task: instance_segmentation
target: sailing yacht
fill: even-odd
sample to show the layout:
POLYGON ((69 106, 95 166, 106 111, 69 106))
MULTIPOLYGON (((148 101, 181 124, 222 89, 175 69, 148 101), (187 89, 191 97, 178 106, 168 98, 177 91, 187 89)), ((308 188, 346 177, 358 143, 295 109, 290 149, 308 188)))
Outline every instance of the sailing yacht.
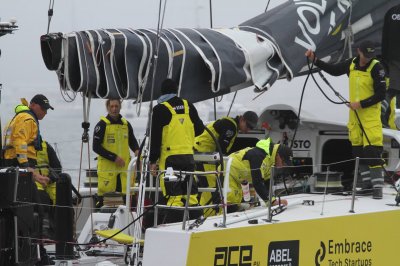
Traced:
MULTIPOLYGON (((330 265, 392 265, 396 263, 396 246, 399 232, 387 228, 395 228, 400 217, 398 186, 395 181, 399 167, 400 134, 396 130, 384 129, 384 157, 388 174, 382 200, 374 200, 370 197, 357 195, 358 161, 350 156, 345 123, 331 123, 315 114, 300 113, 297 109, 284 102, 276 105, 265 105, 257 111, 260 116, 259 129, 239 136, 236 148, 265 137, 293 145, 296 175, 286 179, 272 176, 277 182, 271 185, 275 193, 288 201, 288 206, 243 202, 242 211, 194 220, 189 217, 181 223, 160 225, 157 220, 150 226, 144 228, 142 219, 148 219, 147 210, 163 208, 156 201, 151 205, 143 203, 146 193, 157 191, 157 180, 147 187, 144 168, 138 184, 132 186, 138 193, 138 206, 133 212, 130 208, 130 196, 126 200, 128 207, 121 205, 112 213, 90 213, 76 243, 62 243, 75 251, 56 250, 57 263, 69 265, 73 263, 108 265, 123 263, 131 265, 330 265)), ((379 43, 379 32, 382 27, 382 14, 391 6, 400 4, 398 0, 382 1, 301 1, 293 0, 278 6, 231 29, 140 29, 124 28, 92 29, 63 33, 49 33, 41 38, 42 54, 46 67, 55 72, 62 90, 81 94, 85 98, 116 98, 141 102, 150 102, 159 96, 159 84, 166 76, 179 81, 180 95, 194 102, 218 97, 251 86, 256 96, 269 91, 280 78, 294 82, 301 75, 312 73, 303 55, 306 49, 312 48, 320 53, 320 57, 332 62, 352 56, 351 42, 371 38, 379 43)), ((21 250, 15 245, 1 251, 15 254, 17 264, 21 250)), ((220 189, 221 199, 226 198, 229 185, 227 177, 220 189)), ((129 175, 139 158, 134 158, 130 164, 129 175)), ((177 175, 172 169, 167 177, 172 178, 177 175)), ((22 238, 15 229, 15 240, 22 238)), ((22 222, 15 218, 15 228, 22 222)), ((91 194, 86 200, 90 209, 91 194)), ((212 160, 222 159, 210 154, 212 160)), ((223 200, 220 208, 225 209, 226 205, 223 200)))

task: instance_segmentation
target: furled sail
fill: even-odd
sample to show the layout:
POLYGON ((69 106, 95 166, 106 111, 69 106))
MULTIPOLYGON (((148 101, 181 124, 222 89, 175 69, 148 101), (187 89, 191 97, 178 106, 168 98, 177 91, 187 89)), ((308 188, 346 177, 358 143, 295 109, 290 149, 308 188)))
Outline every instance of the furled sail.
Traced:
POLYGON ((332 61, 344 59, 350 57, 351 43, 370 38, 380 46, 382 25, 385 12, 391 7, 400 3, 400 0, 291 0, 271 10, 230 29, 163 29, 159 32, 151 29, 105 29, 78 31, 69 33, 55 33, 42 36, 41 41, 43 59, 48 69, 56 71, 62 89, 78 92, 95 97, 104 98, 134 99, 142 101, 150 101, 153 75, 155 70, 154 98, 159 96, 161 82, 166 78, 173 78, 179 85, 179 94, 183 97, 195 102, 211 98, 253 85, 258 90, 268 89, 279 78, 291 79, 302 74, 306 69, 305 49, 314 49, 320 57, 332 61))

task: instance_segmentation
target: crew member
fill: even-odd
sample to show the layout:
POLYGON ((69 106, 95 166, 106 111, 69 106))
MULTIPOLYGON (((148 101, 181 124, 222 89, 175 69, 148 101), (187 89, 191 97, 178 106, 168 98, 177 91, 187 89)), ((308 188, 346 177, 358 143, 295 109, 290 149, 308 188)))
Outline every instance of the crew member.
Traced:
MULTIPOLYGON (((257 126, 258 116, 254 111, 247 111, 242 115, 234 117, 236 118, 228 117, 223 117, 207 125, 207 127, 217 141, 223 155, 227 155, 230 151, 234 143, 239 131, 246 134, 248 131, 253 129, 257 126)), ((195 138, 195 151, 209 153, 218 151, 216 143, 208 131, 205 130, 201 135, 195 138)), ((207 187, 216 188, 216 175, 208 175, 206 176, 199 176, 199 187, 207 187)), ((207 205, 212 201, 211 197, 216 193, 206 192, 202 192, 200 198, 200 205, 207 205)), ((214 164, 197 164, 196 167, 198 171, 212 171, 217 169, 218 165, 214 164)), ((205 213, 210 215, 213 213, 209 210, 205 208, 205 213)))
MULTIPOLYGON (((269 182, 265 182, 271 178, 271 168, 276 166, 276 173, 283 170, 285 166, 292 166, 292 160, 293 154, 290 148, 281 144, 274 144, 270 138, 257 141, 256 147, 243 149, 231 154, 232 161, 229 173, 229 185, 230 191, 227 196, 228 212, 234 212, 238 210, 238 206, 242 201, 243 195, 241 183, 245 181, 253 185, 257 193, 262 200, 267 201, 269 200, 269 182)), ((283 199, 279 201, 274 198, 272 200, 272 205, 282 204, 287 206, 287 201, 283 199)))
POLYGON ((328 64, 316 58, 313 51, 308 50, 305 55, 312 60, 315 60, 315 65, 332 75, 337 76, 344 74, 349 75, 349 89, 350 101, 348 105, 350 109, 348 125, 349 133, 349 139, 352 144, 353 153, 354 157, 365 158, 360 161, 360 168, 363 185, 363 192, 367 189, 373 188, 373 199, 382 199, 382 188, 384 183, 381 154, 383 150, 383 137, 381 117, 381 102, 384 98, 386 89, 385 74, 383 67, 378 60, 374 58, 375 52, 374 44, 370 41, 364 41, 357 46, 357 50, 358 56, 337 64, 328 64))
MULTIPOLYGON (((193 104, 177 96, 178 85, 171 79, 167 79, 162 82, 161 93, 158 103, 153 109, 151 131, 150 170, 155 177, 157 174, 157 160, 158 162, 159 170, 164 170, 168 167, 172 167, 175 170, 190 171, 194 171, 195 167, 193 155, 193 148, 195 136, 199 135, 204 131, 204 126, 193 104)), ((189 200, 189 205, 192 206, 198 205, 197 194, 197 185, 194 179, 194 185, 191 189, 192 194, 189 199, 177 191, 178 187, 174 182, 165 182, 161 177, 160 182, 163 194, 169 206, 185 206, 186 200, 189 200)), ((166 215, 165 221, 170 222, 182 220, 182 212, 169 211, 166 215)))
MULTIPOLYGON (((35 171, 35 167, 37 164, 37 151, 42 150, 42 144, 39 127, 39 120, 42 120, 46 116, 48 109, 55 109, 49 104, 49 100, 42 94, 36 94, 31 100, 29 104, 25 99, 21 99, 21 103, 15 107, 15 115, 11 120, 6 127, 4 139, 3 154, 3 166, 8 167, 14 166, 27 169, 31 173, 34 180, 43 186, 46 187, 49 182, 50 178, 35 171)), ((54 264, 47 254, 45 249, 41 243, 40 248, 40 255, 41 259, 36 265, 43 265, 54 264)), ((41 203, 36 186, 33 186, 33 197, 35 202, 41 203)), ((42 223, 43 215, 41 206, 36 206, 36 210, 39 214, 40 218, 40 230, 42 230, 42 223)), ((39 232, 41 236, 43 232, 39 232)))
POLYGON ((93 151, 98 154, 98 164, 97 168, 98 176, 98 200, 97 207, 101 207, 103 204, 103 194, 110 192, 121 192, 126 195, 127 168, 130 161, 130 150, 134 152, 137 157, 138 154, 139 146, 134 134, 131 124, 120 114, 121 106, 121 101, 116 99, 108 99, 106 102, 106 107, 108 114, 106 117, 101 117, 94 130, 93 143, 93 151))
POLYGON ((37 164, 35 168, 36 172, 43 176, 49 177, 49 182, 47 186, 44 186, 38 182, 36 182, 37 187, 39 191, 44 191, 47 193, 52 205, 56 204, 56 181, 58 176, 61 172, 62 167, 60 162, 54 149, 48 142, 42 140, 42 150, 37 151, 37 164))
POLYGON ((35 182, 37 187, 40 199, 43 206, 44 215, 43 220, 43 235, 48 236, 48 238, 53 239, 54 233, 54 209, 50 206, 56 204, 56 182, 58 177, 61 173, 62 167, 60 162, 55 151, 51 145, 47 141, 42 140, 42 150, 37 151, 37 164, 34 171, 43 176, 49 177, 50 180, 47 186, 44 186, 38 182, 35 182))

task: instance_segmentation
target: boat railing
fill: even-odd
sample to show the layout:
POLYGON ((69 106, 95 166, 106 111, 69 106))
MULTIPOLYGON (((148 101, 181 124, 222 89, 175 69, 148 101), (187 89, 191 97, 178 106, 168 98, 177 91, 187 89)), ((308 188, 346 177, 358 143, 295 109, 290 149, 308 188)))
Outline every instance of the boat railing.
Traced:
MULTIPOLYGON (((158 204, 155 206, 154 221, 154 226, 156 227, 158 223, 158 209, 168 209, 183 210, 182 230, 186 230, 186 224, 189 217, 189 210, 201 210, 209 208, 222 207, 223 220, 220 226, 225 228, 226 224, 226 211, 227 213, 226 204, 226 199, 229 188, 229 178, 224 178, 224 184, 222 188, 213 188, 199 188, 199 191, 208 191, 220 193, 221 202, 217 204, 212 204, 197 206, 189 206, 189 200, 186 200, 185 206, 174 206, 162 204, 158 204)), ((160 179, 162 178, 166 181, 180 182, 188 176, 189 178, 187 188, 187 192, 186 197, 189 198, 191 194, 191 189, 193 182, 193 177, 199 175, 205 175, 214 176, 218 180, 220 172, 216 171, 175 171, 171 168, 168 169, 159 173, 156 179, 155 196, 155 202, 158 202, 159 193, 160 189, 160 179)), ((229 158, 227 162, 227 170, 224 176, 229 176, 229 170, 232 159, 229 158)))
MULTIPOLYGON (((225 165, 223 186, 214 188, 199 188, 199 191, 204 192, 220 192, 221 202, 217 204, 211 204, 200 206, 189 206, 189 201, 186 201, 185 206, 174 206, 162 204, 158 204, 160 188, 160 179, 162 178, 166 181, 182 182, 188 175, 188 180, 186 179, 188 190, 187 188, 186 197, 189 198, 191 194, 191 189, 189 189, 192 185, 194 176, 205 175, 213 176, 217 179, 221 172, 217 171, 178 171, 171 168, 163 171, 160 171, 155 179, 155 187, 146 187, 142 177, 138 188, 133 188, 133 190, 138 190, 139 192, 138 198, 141 199, 144 192, 149 191, 155 192, 154 219, 154 226, 157 227, 158 223, 158 213, 159 209, 169 209, 182 210, 183 212, 182 230, 190 230, 187 227, 187 222, 189 218, 189 211, 194 210, 199 210, 218 207, 222 208, 223 219, 219 226, 222 227, 226 227, 227 201, 227 197, 229 190, 229 175, 232 159, 228 157, 224 157, 225 165)), ((354 181, 352 192, 352 198, 350 212, 354 212, 354 207, 356 192, 356 187, 358 176, 358 168, 360 158, 356 158, 355 161, 354 181)), ((142 219, 140 218, 135 222, 133 234, 137 240, 141 239, 141 229, 142 219)), ((273 197, 269 197, 269 201, 267 204, 267 217, 266 221, 272 221, 273 212, 272 203, 273 197)), ((273 189, 275 180, 275 167, 271 167, 271 174, 269 190, 269 195, 274 195, 273 189)), ((130 192, 132 191, 130 178, 128 177, 126 187, 127 192, 126 201, 126 205, 130 206, 131 201, 130 192)), ((132 176, 137 160, 136 156, 130 161, 128 168, 127 176, 132 176)), ((143 203, 138 202, 137 211, 137 216, 140 217, 143 213, 144 208, 143 203)), ((329 169, 330 167, 328 164, 327 169, 325 190, 323 194, 327 195, 329 169)), ((126 221, 127 226, 131 222, 129 214, 126 221)))
MULTIPOLYGON (((138 191, 138 199, 143 199, 143 193, 151 191, 155 193, 155 202, 158 203, 160 189, 159 185, 161 176, 166 180, 181 182, 186 175, 189 175, 189 180, 188 187, 191 188, 193 181, 193 176, 198 175, 210 175, 219 178, 220 171, 210 171, 206 172, 202 171, 175 171, 171 169, 171 170, 160 171, 156 179, 155 186, 145 187, 145 182, 142 177, 137 187, 131 187, 131 178, 127 178, 126 187, 126 206, 130 206, 131 202, 131 196, 130 198, 131 191, 138 191), (177 177, 179 176, 183 177, 182 179, 177 177)), ((178 206, 173 206, 158 204, 154 205, 154 226, 157 226, 158 220, 158 209, 171 209, 184 210, 182 229, 185 230, 185 226, 188 219, 190 210, 200 210, 210 208, 221 207, 223 210, 223 220, 220 226, 226 227, 226 216, 227 208, 225 200, 227 196, 229 188, 229 178, 224 178, 224 183, 222 188, 217 187, 215 188, 199 188, 199 192, 216 192, 220 193, 221 202, 218 204, 211 204, 200 206, 188 206, 188 201, 186 201, 186 205, 182 207, 178 206)), ((142 214, 144 209, 143 202, 138 200, 137 209, 136 208, 137 217, 140 217, 135 223, 133 232, 135 239, 141 239, 141 234, 142 214)), ((134 169, 137 164, 137 157, 133 157, 128 165, 127 174, 128 177, 132 176, 134 169)), ((226 156, 226 167, 225 176, 229 176, 229 170, 232 159, 226 156)), ((131 223, 130 216, 126 215, 126 222, 127 225, 131 223)), ((207 155, 201 155, 201 161, 207 161, 207 155)), ((188 189, 186 197, 190 197, 191 190, 188 189)), ((212 155, 213 159, 211 160, 219 160, 219 158, 212 155)))

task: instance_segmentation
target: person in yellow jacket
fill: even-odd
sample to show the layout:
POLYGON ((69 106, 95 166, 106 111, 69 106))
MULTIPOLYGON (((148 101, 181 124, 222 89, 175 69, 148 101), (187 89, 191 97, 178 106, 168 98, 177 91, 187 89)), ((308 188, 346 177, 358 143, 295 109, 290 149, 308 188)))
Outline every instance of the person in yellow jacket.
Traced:
MULTIPOLYGON (((160 171, 164 170, 168 167, 172 167, 175 170, 190 171, 194 171, 195 168, 193 156, 194 152, 193 148, 195 136, 200 135, 204 129, 203 121, 199 118, 196 108, 188 101, 177 96, 178 86, 172 79, 167 79, 162 82, 161 89, 161 95, 158 100, 158 104, 153 108, 151 129, 150 152, 150 169, 154 177, 157 176, 157 162, 160 171)), ((192 206, 198 205, 197 194, 197 185, 195 180, 192 189, 192 194, 189 200, 184 197, 178 188, 186 185, 178 186, 175 182, 165 182, 162 177, 160 182, 164 198, 167 205, 184 207, 187 199, 191 207, 192 206)), ((168 211, 164 219, 165 222, 169 222, 182 221, 182 211, 168 211)), ((190 215, 197 215, 202 212, 194 212, 190 215)))
MULTIPOLYGON (((7 125, 4 131, 4 140, 2 152, 2 165, 5 167, 18 167, 27 169, 30 172, 32 172, 33 179, 44 187, 46 187, 50 180, 49 177, 41 174, 35 170, 37 163, 37 151, 42 150, 42 144, 39 127, 39 120, 42 120, 46 115, 49 109, 55 110, 50 104, 48 98, 41 94, 36 94, 31 100, 29 104, 25 99, 21 99, 21 103, 15 107, 15 115, 7 125)), ((46 250, 42 244, 40 244, 40 254, 41 260, 37 265, 43 265, 54 264, 47 254, 46 250)), ((33 186, 33 198, 36 203, 42 203, 36 186, 33 186)), ((43 215, 41 206, 36 206, 35 208, 40 217, 40 224, 43 224, 43 215)), ((40 226, 40 230, 42 230, 42 226, 40 226)))
MULTIPOLYGON (((269 193, 269 183, 265 182, 271 178, 271 167, 276 167, 276 173, 277 173, 286 166, 292 166, 292 160, 293 154, 290 148, 281 144, 274 144, 270 138, 257 141, 256 147, 250 148, 252 147, 245 148, 229 155, 232 161, 229 173, 229 186, 230 190, 227 196, 228 212, 237 212, 239 204, 243 201, 243 193, 241 185, 243 181, 253 185, 259 197, 264 201, 268 201, 270 196, 269 193)), ((282 198, 280 204, 287 205, 287 201, 282 198)), ((276 200, 274 198, 272 204, 276 205, 280 203, 276 200)))
POLYGON ((312 60, 315 60, 315 65, 330 74, 336 76, 346 74, 349 76, 349 95, 350 97, 348 105, 350 109, 348 125, 349 133, 349 139, 352 144, 353 154, 354 157, 365 158, 360 161, 360 170, 363 183, 363 191, 372 190, 372 195, 374 199, 381 199, 384 182, 382 167, 383 162, 381 156, 383 149, 383 135, 381 117, 381 101, 385 98, 386 86, 384 68, 375 57, 375 49, 374 44, 370 41, 365 41, 357 45, 357 50, 358 56, 337 64, 329 64, 315 58, 314 51, 308 50, 305 55, 312 60))
POLYGON ((42 140, 42 150, 37 151, 37 164, 35 168, 35 172, 36 172, 43 176, 49 177, 50 180, 47 186, 43 186, 40 182, 36 182, 37 190, 46 192, 49 198, 49 203, 54 205, 56 202, 56 181, 59 175, 62 171, 62 167, 58 157, 53 147, 46 141, 42 140))
POLYGON ((42 149, 41 144, 41 139, 39 127, 39 120, 42 120, 46 116, 48 109, 55 110, 49 103, 48 99, 43 94, 36 94, 31 100, 29 104, 23 98, 21 103, 15 107, 15 115, 7 125, 4 131, 4 140, 2 152, 2 164, 6 167, 13 166, 27 169, 33 174, 33 178, 39 183, 46 186, 49 181, 48 177, 41 175, 34 171, 36 164, 36 152, 42 149))
MULTIPOLYGON (((400 130, 399 126, 396 123, 396 112, 394 111, 390 113, 388 121, 388 125, 390 129, 396 130, 400 130)), ((397 101, 396 97, 394 97, 391 99, 390 106, 391 110, 395 110, 396 106, 396 101, 397 101)))
POLYGON ((55 230, 54 223, 55 216, 54 218, 55 210, 50 206, 56 204, 56 182, 58 177, 62 171, 62 167, 60 162, 55 151, 51 145, 47 141, 42 140, 42 150, 37 151, 37 164, 35 168, 35 172, 39 173, 40 175, 48 177, 50 180, 46 187, 38 182, 35 182, 37 187, 40 200, 43 205, 43 235, 47 236, 47 238, 53 239, 54 234, 55 230))
MULTIPOLYGON (((207 153, 218 152, 217 145, 218 144, 221 149, 222 155, 228 155, 232 147, 239 132, 246 133, 256 127, 258 122, 258 115, 252 111, 247 111, 242 115, 234 117, 223 117, 207 125, 207 127, 216 140, 217 144, 207 130, 206 130, 199 136, 195 138, 194 148, 196 152, 207 153)), ((208 175, 206 176, 199 176, 199 187, 209 187, 216 188, 216 175, 208 175)), ((200 205, 207 205, 212 201, 211 197, 216 193, 206 192, 202 192, 200 198, 200 205)), ((214 164, 204 164, 198 163, 196 166, 196 170, 201 171, 212 171, 217 169, 218 165, 214 164)), ((207 213, 211 214, 209 210, 206 209, 207 213)))
POLYGON ((396 97, 392 97, 389 92, 390 91, 389 86, 390 88, 390 80, 387 76, 385 80, 386 80, 387 90, 385 99, 383 100, 381 104, 382 108, 381 113, 381 118, 383 126, 383 127, 388 128, 395 130, 399 130, 398 126, 396 124, 396 111, 395 113, 397 101, 396 97))
MULTIPOLYGON (((134 134, 131 124, 120 114, 121 106, 121 101, 116 99, 108 99, 106 102, 106 107, 108 114, 106 117, 102 117, 95 127, 93 135, 93 151, 98 154, 98 164, 97 168, 98 178, 98 193, 99 199, 96 207, 101 207, 103 204, 103 194, 110 192, 122 192, 122 194, 126 194, 127 168, 131 158, 130 154, 130 150, 134 152, 137 157, 138 154, 139 146, 134 134)), ((134 184, 132 179, 131 185, 134 184)))

